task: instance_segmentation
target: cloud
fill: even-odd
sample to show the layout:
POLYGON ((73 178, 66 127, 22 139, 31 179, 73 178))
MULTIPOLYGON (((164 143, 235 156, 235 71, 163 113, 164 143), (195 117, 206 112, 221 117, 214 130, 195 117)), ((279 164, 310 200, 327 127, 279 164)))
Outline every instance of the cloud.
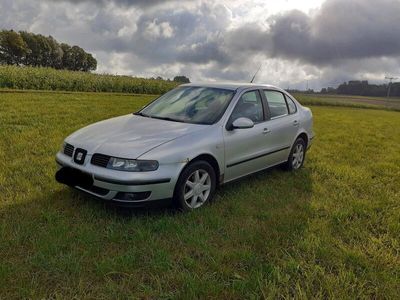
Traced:
MULTIPOLYGON (((223 0, 219 1, 205 0, 194 1, 128 0, 49 0, 36 2, 25 0, 0 0, 0 28, 12 28, 18 30, 26 30, 53 36, 60 41, 79 45, 96 56, 98 60, 99 72, 106 72, 131 75, 172 77, 181 73, 195 80, 227 80, 248 81, 262 62, 263 66, 256 80, 288 87, 303 86, 307 80, 313 87, 320 87, 325 84, 348 79, 375 79, 384 78, 382 74, 395 72, 400 69, 400 32, 397 28, 400 18, 400 0, 382 0, 378 2, 370 0, 322 0, 311 10, 288 10, 292 1, 287 1, 283 4, 275 3, 273 11, 266 1, 244 0, 223 0), (279 4, 286 9, 279 11, 279 4), (251 9, 253 3, 257 9, 251 9)), ((295 7, 300 7, 296 1, 295 7)))
POLYGON ((229 11, 223 5, 203 3, 195 5, 193 9, 173 9, 169 8, 159 9, 155 11, 145 13, 136 21, 137 31, 131 38, 130 43, 126 44, 127 48, 126 51, 132 51, 143 60, 147 60, 149 64, 161 64, 182 63, 205 64, 214 61, 221 63, 227 63, 228 56, 220 46, 223 41, 223 33, 229 24, 229 11))
POLYGON ((226 65, 230 63, 231 61, 228 54, 219 45, 218 37, 211 37, 210 39, 203 42, 199 42, 189 45, 185 45, 178 50, 177 57, 179 61, 191 63, 204 64, 211 62, 218 62, 219 64, 226 65))
MULTIPOLYGON (((331 65, 344 60, 400 55, 400 32, 397 27, 400 21, 400 2, 396 0, 382 0, 378 2, 369 0, 327 0, 315 14, 311 15, 295 10, 272 16, 268 18, 269 28, 265 29, 257 27, 252 29, 247 28, 246 39, 253 36, 250 42, 246 42, 239 46, 251 45, 243 50, 264 51, 271 57, 281 57, 287 59, 298 59, 308 63, 319 65, 331 65)), ((239 39, 243 34, 244 28, 238 28, 232 35, 231 40, 239 39)))
POLYGON ((165 3, 165 0, 48 0, 46 1, 58 3, 59 2, 69 2, 74 4, 78 4, 86 2, 91 2, 96 4, 97 5, 106 5, 112 3, 116 5, 123 6, 127 6, 125 7, 131 6, 148 7, 156 5, 161 3, 165 3))

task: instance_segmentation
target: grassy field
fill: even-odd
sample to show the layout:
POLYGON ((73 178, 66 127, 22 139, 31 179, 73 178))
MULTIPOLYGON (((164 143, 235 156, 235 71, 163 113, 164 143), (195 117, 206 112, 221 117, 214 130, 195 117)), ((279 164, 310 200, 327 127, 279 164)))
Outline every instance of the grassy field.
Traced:
POLYGON ((274 169, 220 188, 215 202, 194 213, 182 214, 170 209, 129 211, 114 208, 58 184, 53 179, 55 168, 54 156, 66 135, 79 128, 95 121, 135 111, 154 97, 110 94, 58 93, 0 93, 0 299, 25 298, 182 298, 230 298, 318 298, 351 299, 357 298, 398 299, 400 284, 400 112, 353 108, 312 106, 315 122, 316 138, 303 169, 294 174, 274 169))
POLYGON ((361 108, 382 109, 400 111, 400 98, 373 97, 369 97, 353 95, 332 95, 310 94, 303 94, 299 93, 294 95, 298 100, 309 105, 336 106, 340 106, 357 108, 361 108))

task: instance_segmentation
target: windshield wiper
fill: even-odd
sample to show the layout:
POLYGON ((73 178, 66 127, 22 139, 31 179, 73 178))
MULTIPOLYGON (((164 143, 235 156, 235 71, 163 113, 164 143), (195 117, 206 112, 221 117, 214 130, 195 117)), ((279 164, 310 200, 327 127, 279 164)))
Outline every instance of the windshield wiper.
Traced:
POLYGON ((144 114, 141 112, 136 112, 132 114, 144 117, 158 119, 170 121, 186 123, 186 121, 177 119, 174 119, 169 117, 165 117, 155 116, 144 114))
POLYGON ((175 119, 168 117, 151 116, 149 116, 149 117, 151 118, 164 120, 176 122, 186 123, 186 121, 177 119, 175 119))
POLYGON ((132 114, 144 117, 151 117, 148 115, 144 114, 141 112, 136 112, 132 114))

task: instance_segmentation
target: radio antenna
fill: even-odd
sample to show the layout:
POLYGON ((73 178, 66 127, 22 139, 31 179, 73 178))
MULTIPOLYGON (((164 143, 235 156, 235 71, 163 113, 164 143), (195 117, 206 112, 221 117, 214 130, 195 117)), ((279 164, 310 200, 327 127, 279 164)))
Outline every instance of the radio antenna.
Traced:
POLYGON ((258 69, 255 73, 250 82, 250 83, 254 83, 253 82, 256 76, 261 68, 262 64, 261 63, 258 69))

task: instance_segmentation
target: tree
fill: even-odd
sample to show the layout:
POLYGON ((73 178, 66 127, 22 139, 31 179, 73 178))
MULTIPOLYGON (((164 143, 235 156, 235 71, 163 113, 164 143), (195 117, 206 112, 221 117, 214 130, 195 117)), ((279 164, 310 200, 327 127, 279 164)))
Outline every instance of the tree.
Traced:
POLYGON ((35 34, 23 31, 17 32, 4 30, 0 32, 0 63, 6 64, 49 67, 57 69, 65 69, 88 72, 97 69, 97 60, 91 54, 86 52, 78 46, 70 46, 64 43, 60 44, 51 36, 46 37, 40 34, 35 34))
POLYGON ((38 66, 40 65, 41 55, 41 51, 39 43, 36 35, 28 32, 22 31, 20 33, 21 38, 23 39, 26 44, 28 48, 24 63, 27 65, 34 66, 38 66))
POLYGON ((60 46, 63 52, 62 63, 63 69, 73 70, 72 69, 73 64, 74 64, 71 50, 71 46, 67 45, 69 44, 62 43, 60 46))
POLYGON ((47 39, 49 49, 47 67, 52 67, 58 69, 62 69, 62 62, 63 52, 59 44, 53 37, 49 36, 47 39))
MULTIPOLYGON (((375 84, 369 84, 368 81, 359 81, 353 80, 339 85, 336 89, 331 87, 326 88, 328 89, 323 88, 320 93, 337 94, 357 95, 366 96, 371 96, 382 97, 387 95, 387 91, 388 87, 387 84, 383 84, 379 85, 375 84)), ((391 96, 400 96, 400 83, 393 83, 391 89, 391 96)))
POLYGON ((26 55, 28 51, 28 47, 20 35, 12 30, 8 31, 4 30, 0 32, 0 63, 19 65, 23 63, 26 55))
POLYGON ((78 71, 83 67, 85 58, 85 55, 84 50, 77 46, 72 46, 70 50, 71 54, 70 58, 72 58, 72 64, 70 65, 71 69, 71 70, 78 71))
POLYGON ((87 62, 86 69, 83 71, 92 71, 96 70, 97 66, 97 61, 89 52, 87 55, 87 62))
POLYGON ((38 65, 38 66, 49 67, 50 61, 51 60, 50 56, 51 48, 49 44, 48 40, 45 36, 38 34, 40 35, 36 35, 36 40, 39 48, 38 65))
POLYGON ((190 83, 190 81, 188 77, 182 75, 180 76, 175 76, 173 80, 173 81, 181 83, 190 83))

